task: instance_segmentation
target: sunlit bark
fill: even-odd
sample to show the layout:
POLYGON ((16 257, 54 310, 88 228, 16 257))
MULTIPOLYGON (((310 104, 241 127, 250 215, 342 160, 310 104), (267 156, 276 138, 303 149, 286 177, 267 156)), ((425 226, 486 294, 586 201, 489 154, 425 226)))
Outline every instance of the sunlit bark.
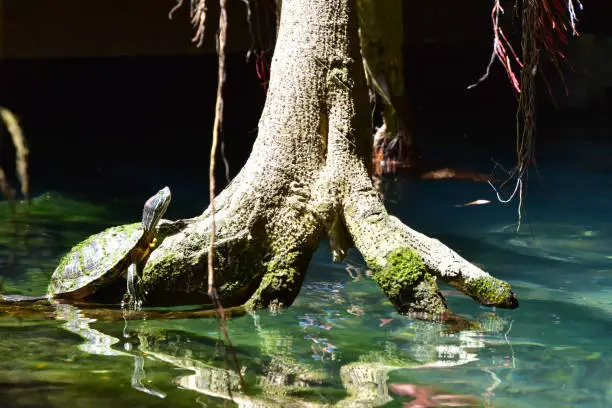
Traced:
MULTIPOLYGON (((259 133, 248 161, 234 180, 216 199, 215 281, 225 305, 244 305, 248 308, 278 307, 291 305, 298 293, 312 255, 325 233, 329 235, 334 258, 339 261, 352 244, 362 253, 381 288, 399 311, 430 319, 446 315, 446 304, 437 287, 437 279, 450 283, 481 303, 503 307, 517 307, 516 299, 508 284, 494 278, 465 260, 438 241, 412 230, 387 212, 372 184, 370 176, 372 140, 369 120, 367 87, 360 51, 356 5, 354 0, 284 0, 266 103, 259 124, 259 133)), ((146 304, 207 303, 206 262, 211 223, 208 210, 178 233, 166 237, 147 262, 142 279, 143 289, 148 292, 146 304)))

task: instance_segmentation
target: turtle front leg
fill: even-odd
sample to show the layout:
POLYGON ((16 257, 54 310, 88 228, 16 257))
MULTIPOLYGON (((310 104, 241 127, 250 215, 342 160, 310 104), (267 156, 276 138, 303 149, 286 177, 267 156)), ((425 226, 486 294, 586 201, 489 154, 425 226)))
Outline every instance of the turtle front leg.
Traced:
POLYGON ((127 279, 127 285, 128 305, 130 309, 135 310, 140 309, 142 302, 139 291, 137 267, 137 262, 133 262, 128 266, 127 279))

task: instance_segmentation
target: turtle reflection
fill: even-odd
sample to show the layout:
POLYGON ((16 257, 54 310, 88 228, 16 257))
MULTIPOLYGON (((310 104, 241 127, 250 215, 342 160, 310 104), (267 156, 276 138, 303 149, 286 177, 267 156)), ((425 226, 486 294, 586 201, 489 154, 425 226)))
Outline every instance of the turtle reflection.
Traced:
MULTIPOLYGON (((467 331, 447 333, 443 325, 416 321, 397 315, 392 323, 380 328, 378 316, 371 319, 377 330, 364 330, 355 337, 355 321, 369 316, 353 317, 342 309, 302 313, 293 308, 272 313, 263 311, 232 319, 227 322, 239 363, 236 368, 218 333, 217 322, 213 319, 129 320, 122 332, 117 325, 103 326, 113 329, 114 336, 91 327, 95 320, 87 316, 91 311, 59 303, 56 307, 56 318, 66 321, 63 328, 79 335, 84 341, 78 348, 89 353, 111 357, 129 357, 135 360, 131 388, 158 398, 166 396, 154 386, 162 388, 169 386, 157 380, 155 386, 146 380, 145 365, 149 362, 164 363, 180 371, 173 379, 174 387, 199 393, 201 402, 215 405, 226 399, 242 407, 318 407, 329 406, 344 407, 381 406, 394 399, 405 398, 393 393, 388 383, 390 374, 397 371, 410 378, 410 369, 447 367, 465 364, 477 360, 481 351, 496 335, 501 339, 508 324, 490 312, 479 318, 487 332, 481 332, 467 331)), ((321 289, 330 296, 343 295, 337 292, 326 287, 321 289)), ((441 389, 440 395, 451 394, 441 389)))
MULTIPOLYGON (((121 340, 115 337, 108 335, 90 327, 90 324, 96 322, 96 319, 92 319, 84 316, 81 310, 72 305, 58 303, 54 305, 57 319, 67 321, 62 327, 67 330, 80 336, 84 341, 77 347, 81 350, 89 354, 109 356, 125 356, 134 358, 134 368, 131 383, 132 388, 156 397, 165 398, 166 394, 153 388, 143 385, 146 377, 144 366, 145 359, 143 355, 138 352, 132 354, 126 351, 118 350, 111 346, 118 344, 121 340)), ((131 343, 126 342, 123 347, 128 351, 132 349, 131 343)), ((130 338, 127 334, 127 321, 124 330, 125 337, 130 338)))

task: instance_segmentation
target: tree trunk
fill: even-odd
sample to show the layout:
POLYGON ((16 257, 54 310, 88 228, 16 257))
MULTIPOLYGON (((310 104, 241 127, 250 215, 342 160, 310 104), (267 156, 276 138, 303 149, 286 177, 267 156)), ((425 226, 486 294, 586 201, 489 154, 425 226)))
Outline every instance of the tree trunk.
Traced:
POLYGON ((414 127, 414 120, 410 100, 405 92, 403 50, 403 0, 386 0, 382 2, 375 0, 357 0, 360 43, 364 66, 368 85, 372 92, 379 95, 383 108, 381 113, 382 119, 382 124, 377 130, 374 137, 375 153, 377 158, 402 160, 406 165, 414 165, 417 158, 417 154, 413 139, 414 127))
MULTIPOLYGON (((215 200, 216 216, 215 281, 224 305, 245 305, 248 309, 289 306, 298 294, 312 255, 325 232, 329 235, 334 259, 341 260, 349 247, 355 244, 374 273, 374 278, 400 313, 413 313, 422 318, 435 318, 448 311, 435 279, 448 282, 483 304, 504 307, 517 307, 517 301, 508 284, 494 278, 465 260, 446 246, 411 229, 389 214, 372 185, 370 175, 372 143, 365 76, 360 54, 355 0, 283 0, 277 46, 272 63, 269 92, 259 125, 259 133, 248 161, 233 181, 215 200)), ((179 232, 166 237, 151 255, 144 269, 141 284, 147 295, 144 305, 208 303, 206 264, 211 221, 207 210, 179 232)))

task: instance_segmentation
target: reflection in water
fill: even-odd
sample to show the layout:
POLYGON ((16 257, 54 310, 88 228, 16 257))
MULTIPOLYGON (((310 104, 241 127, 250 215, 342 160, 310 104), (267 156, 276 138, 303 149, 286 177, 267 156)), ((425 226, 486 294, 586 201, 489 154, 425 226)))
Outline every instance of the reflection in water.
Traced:
POLYGON ((471 407, 476 406, 480 402, 476 397, 468 395, 460 395, 446 394, 436 391, 434 387, 403 383, 393 383, 389 385, 390 391, 394 394, 402 396, 409 396, 415 399, 407 403, 403 404, 404 408, 421 408, 445 406, 460 407, 471 407))
MULTIPOLYGON (((79 308, 69 304, 55 304, 55 318, 64 321, 61 327, 83 339, 77 348, 93 356, 116 357, 130 357, 134 359, 131 387, 146 395, 171 401, 167 394, 153 387, 146 379, 145 363, 166 366, 168 372, 167 383, 173 382, 177 389, 194 391, 217 404, 219 400, 232 401, 241 407, 319 407, 328 406, 347 407, 380 406, 395 398, 389 391, 388 382, 391 374, 398 371, 416 373, 415 369, 449 368, 476 363, 485 348, 497 341, 504 345, 503 333, 509 325, 494 313, 483 313, 478 319, 486 332, 465 331, 448 333, 443 325, 416 321, 394 314, 392 320, 380 317, 389 314, 386 304, 376 304, 370 278, 355 282, 340 283, 312 281, 304 286, 302 300, 307 303, 273 313, 259 312, 228 320, 228 325, 240 364, 239 370, 245 378, 244 385, 216 337, 217 328, 215 320, 198 319, 158 321, 150 319, 156 312, 142 311, 143 320, 129 320, 135 316, 125 316, 125 322, 96 323, 96 317, 103 321, 106 315, 95 309, 79 308), (175 375, 176 369, 188 370, 189 374, 175 375)), ((165 386, 157 378, 156 385, 165 386)), ((394 381, 411 384, 415 381, 394 381)))
MULTIPOLYGON (((363 265, 350 259, 345 259, 345 269, 349 277, 354 281, 358 281, 366 277, 372 277, 372 272, 363 265)), ((353 251, 349 252, 353 254, 353 251)))
POLYGON ((144 369, 144 357, 141 355, 134 355, 134 369, 132 378, 131 383, 132 388, 150 395, 160 398, 165 398, 166 394, 151 387, 144 386, 142 382, 146 380, 146 375, 144 369))
MULTIPOLYGON (((225 360, 213 339, 172 330, 175 323, 152 321, 131 321, 130 337, 139 343, 132 380, 132 388, 163 399, 165 394, 144 385, 144 356, 170 364, 177 368, 191 371, 191 374, 177 377, 174 382, 179 388, 195 391, 207 396, 232 401, 241 407, 318 407, 329 406, 346 407, 379 406, 391 400, 387 383, 391 371, 408 368, 453 367, 477 360, 477 351, 486 345, 480 334, 467 332, 444 334, 440 325, 410 321, 412 336, 417 337, 408 351, 393 341, 383 341, 379 348, 361 353, 351 362, 342 361, 330 339, 315 336, 307 330, 324 330, 313 325, 302 328, 307 331, 300 334, 288 326, 276 325, 266 328, 268 324, 286 316, 255 313, 232 322, 233 333, 251 331, 247 339, 240 337, 234 339, 234 345, 239 353, 240 369, 247 382, 244 386, 234 368, 225 360), (308 344, 311 349, 311 358, 306 358, 308 344), (340 386, 344 393, 335 392, 340 386)), ((89 346, 82 348, 91 352, 109 355, 109 344, 116 344, 119 340, 87 327, 93 320, 84 318, 74 308, 60 316, 73 320, 64 327, 81 335, 89 346)), ((428 394, 429 401, 451 403, 459 401, 473 401, 473 397, 449 396, 441 392, 428 394)), ((370 334, 363 334, 367 342, 374 342, 370 334)))
POLYGON ((242 388, 240 378, 235 372, 231 370, 218 368, 199 361, 194 358, 184 357, 179 357, 164 353, 151 350, 147 350, 147 354, 161 361, 169 363, 178 368, 193 371, 192 375, 180 376, 176 378, 176 385, 181 388, 195 391, 210 396, 231 400, 239 404, 250 400, 242 395, 242 388))
MULTIPOLYGON (((362 260, 349 257, 348 264, 331 263, 326 248, 317 253, 294 306, 273 314, 264 311, 228 320, 228 326, 246 383, 241 385, 233 364, 218 345, 216 321, 203 319, 156 320, 154 311, 143 311, 148 320, 132 320, 123 334, 123 321, 109 318, 103 312, 57 304, 55 315, 18 313, 9 307, 0 308, 0 406, 14 408, 39 406, 116 408, 120 406, 177 407, 240 405, 246 407, 398 406, 422 404, 463 403, 463 394, 476 396, 486 408, 563 406, 593 408, 612 406, 612 347, 609 340, 612 317, 612 251, 612 226, 608 210, 612 205, 609 184, 605 184, 606 199, 574 201, 580 194, 566 194, 554 204, 572 210, 549 215, 564 222, 525 224, 517 235, 514 227, 493 227, 514 220, 514 211, 505 222, 501 206, 493 205, 455 209, 451 205, 481 196, 472 185, 449 183, 410 183, 411 199, 389 194, 396 202, 397 215, 447 241, 500 277, 510 279, 522 301, 521 308, 511 312, 480 309, 471 300, 446 292, 451 308, 481 322, 482 330, 447 333, 444 326, 419 322, 397 314, 378 289, 362 260), (64 320, 60 331, 54 317, 64 320), (582 211, 586 206, 600 211, 582 211)), ((0 205, 0 269, 6 292, 34 295, 43 293, 59 255, 86 236, 114 223, 108 214, 122 214, 115 209, 99 216, 96 209, 52 197, 35 205, 47 214, 4 223, 0 205)), ((125 219, 133 219, 132 211, 125 213, 125 219)))
POLYGON ((105 334, 90 327, 90 323, 93 323, 97 320, 89 318, 83 316, 81 310, 69 304, 55 303, 56 319, 66 321, 62 327, 67 330, 78 335, 86 341, 78 346, 78 348, 90 354, 110 356, 125 356, 129 354, 113 349, 112 346, 121 340, 105 334))
MULTIPOLYGON (((101 332, 90 327, 90 323, 96 322, 96 319, 87 318, 82 314, 81 310, 70 304, 55 303, 56 319, 67 321, 61 326, 65 329, 80 336, 86 341, 77 347, 87 353, 96 355, 113 356, 132 356, 134 359, 134 367, 131 382, 132 388, 150 395, 160 398, 165 398, 167 394, 146 386, 142 384, 146 377, 144 366, 144 356, 136 353, 135 355, 115 349, 111 347, 121 341, 119 339, 101 332)), ((127 321, 126 319, 123 333, 125 337, 129 337, 127 334, 127 321)), ((131 350, 131 343, 125 342, 125 350, 131 350)))

